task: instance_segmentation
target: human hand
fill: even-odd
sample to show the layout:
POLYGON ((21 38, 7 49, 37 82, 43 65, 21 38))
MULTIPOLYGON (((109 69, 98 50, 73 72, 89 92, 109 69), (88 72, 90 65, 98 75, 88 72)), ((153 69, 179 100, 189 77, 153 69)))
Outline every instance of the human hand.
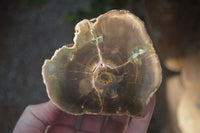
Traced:
MULTIPOLYGON (((80 129, 77 131, 75 127, 77 120, 78 116, 71 115, 63 112, 59 109, 50 101, 48 102, 36 105, 31 105, 27 107, 21 116, 16 125, 14 129, 13 133, 70 133, 74 132, 79 133, 101 133, 104 126, 104 123, 106 116, 100 115, 84 115, 82 120, 81 122, 80 129)), ((153 96, 150 102, 148 111, 147 115, 143 118, 141 119, 136 119, 134 118, 133 117, 128 127, 128 123, 129 117, 127 116, 120 116, 114 115, 110 116, 110 117, 105 128, 104 133, 122 133, 123 131, 127 133, 146 133, 149 124, 153 111, 155 104, 155 96, 153 96)))

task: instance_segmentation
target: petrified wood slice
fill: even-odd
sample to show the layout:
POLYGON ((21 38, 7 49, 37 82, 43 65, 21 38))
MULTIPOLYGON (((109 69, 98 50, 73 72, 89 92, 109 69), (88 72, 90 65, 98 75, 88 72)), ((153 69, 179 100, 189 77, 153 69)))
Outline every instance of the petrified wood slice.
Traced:
POLYGON ((160 63, 152 45, 152 42, 146 31, 142 21, 137 17, 127 11, 123 10, 119 11, 113 10, 94 19, 90 20, 83 20, 76 25, 75 30, 74 44, 67 45, 57 50, 51 60, 46 60, 43 66, 42 71, 44 82, 46 86, 49 98, 62 110, 72 114, 92 113, 93 114, 124 114, 134 116, 144 116, 147 112, 149 101, 151 97, 155 92, 161 83, 161 76, 162 78, 160 63))

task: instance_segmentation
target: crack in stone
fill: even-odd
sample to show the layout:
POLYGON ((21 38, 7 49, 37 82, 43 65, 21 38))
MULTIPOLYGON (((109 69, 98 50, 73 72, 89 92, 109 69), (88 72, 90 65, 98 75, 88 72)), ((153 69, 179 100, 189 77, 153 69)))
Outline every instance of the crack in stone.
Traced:
MULTIPOLYGON (((101 51, 99 47, 99 42, 102 42, 103 40, 103 36, 96 36, 96 35, 93 29, 93 23, 89 23, 89 26, 90 32, 92 36, 91 42, 92 41, 96 45, 98 53, 99 61, 97 65, 97 70, 100 64, 102 66, 100 67, 105 67, 105 66, 110 68, 113 69, 117 69, 121 67, 126 66, 129 62, 130 64, 130 62, 135 64, 136 66, 136 75, 135 82, 136 84, 138 73, 138 71, 137 64, 141 65, 142 63, 141 61, 144 56, 146 56, 146 55, 148 51, 149 50, 145 47, 140 46, 135 48, 132 52, 130 56, 126 62, 122 64, 115 67, 111 67, 110 65, 106 64, 104 64, 102 57, 101 51)), ((93 73, 92 84, 97 93, 101 108, 101 110, 100 112, 104 111, 103 110, 103 102, 99 91, 96 87, 95 84, 94 71, 93 73)))
POLYGON ((130 61, 126 61, 126 62, 118 66, 114 67, 110 66, 111 65, 106 64, 107 67, 111 69, 117 69, 126 65, 129 63, 130 63, 130 61))
MULTIPOLYGON (((98 65, 103 65, 104 67, 104 64, 102 58, 101 52, 99 46, 99 40, 103 41, 102 38, 103 40, 103 36, 101 37, 102 36, 96 37, 96 36, 92 27, 91 23, 89 23, 90 32, 92 36, 92 41, 96 43, 96 46, 98 51, 99 61, 98 65)), ((101 98, 100 93, 96 87, 95 85, 95 81, 94 76, 95 78, 94 73, 92 79, 92 84, 97 93, 101 108, 100 112, 104 111, 103 110, 103 103, 101 98)))

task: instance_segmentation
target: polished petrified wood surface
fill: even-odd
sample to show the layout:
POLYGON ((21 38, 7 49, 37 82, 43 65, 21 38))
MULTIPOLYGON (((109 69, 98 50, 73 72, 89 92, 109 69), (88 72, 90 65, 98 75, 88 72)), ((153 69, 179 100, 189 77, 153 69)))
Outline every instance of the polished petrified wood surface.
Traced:
POLYGON ((46 60, 42 68, 42 72, 48 95, 52 101, 54 103, 62 110, 72 114, 92 113, 93 114, 124 114, 132 116, 144 116, 147 112, 149 101, 151 97, 158 88, 161 82, 161 76, 162 78, 160 63, 152 45, 152 42, 145 29, 143 22, 137 17, 125 10, 114 10, 109 12, 91 20, 84 19, 76 25, 75 30, 74 44, 67 45, 57 50, 51 60, 46 60))

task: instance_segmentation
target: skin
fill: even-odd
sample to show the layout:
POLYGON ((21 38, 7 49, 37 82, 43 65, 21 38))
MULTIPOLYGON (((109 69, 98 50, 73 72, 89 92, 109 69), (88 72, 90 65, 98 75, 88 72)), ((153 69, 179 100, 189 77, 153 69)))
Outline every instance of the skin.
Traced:
MULTIPOLYGON (((102 127, 103 127, 106 116, 100 115, 84 115, 81 124, 79 131, 76 130, 75 127, 77 119, 78 116, 71 115, 63 112, 59 109, 58 109, 51 101, 47 102, 35 105, 28 105, 19 119, 13 131, 13 133, 101 133, 102 131, 102 127)), ((152 115, 156 100, 154 95, 151 100, 149 106, 148 112, 146 116, 144 118, 140 119, 133 118, 131 121, 129 126, 127 127, 127 122, 129 117, 127 116, 120 116, 114 115, 110 116, 109 120, 105 129, 104 133, 119 133, 123 132, 123 131, 126 126, 127 128, 126 132, 127 133, 146 133, 152 115)))

